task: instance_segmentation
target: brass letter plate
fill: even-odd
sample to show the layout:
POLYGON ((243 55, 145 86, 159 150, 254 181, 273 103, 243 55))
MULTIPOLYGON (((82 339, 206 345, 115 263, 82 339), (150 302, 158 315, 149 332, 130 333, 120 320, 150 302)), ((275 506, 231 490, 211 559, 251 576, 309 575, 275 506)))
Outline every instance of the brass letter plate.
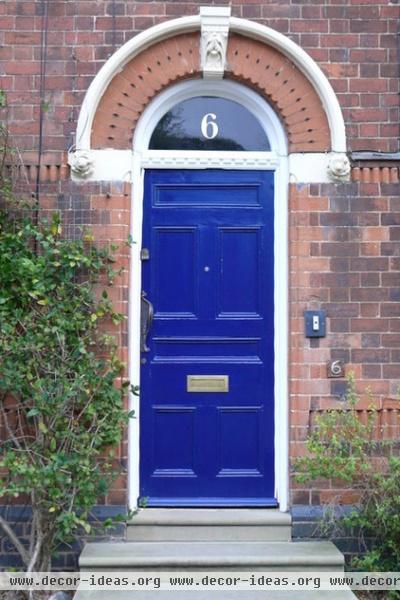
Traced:
POLYGON ((229 392, 229 376, 225 375, 187 375, 187 391, 190 392, 215 392, 213 393, 229 392))

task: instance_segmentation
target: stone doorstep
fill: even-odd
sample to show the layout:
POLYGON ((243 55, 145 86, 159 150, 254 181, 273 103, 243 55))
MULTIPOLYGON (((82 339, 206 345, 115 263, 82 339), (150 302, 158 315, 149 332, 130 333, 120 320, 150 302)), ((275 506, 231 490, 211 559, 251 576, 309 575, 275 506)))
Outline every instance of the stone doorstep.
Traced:
POLYGON ((309 542, 143 542, 125 542, 87 543, 79 559, 80 568, 84 570, 119 569, 163 570, 188 568, 194 570, 198 570, 211 568, 215 570, 233 569, 244 570, 248 569, 279 570, 317 570, 344 571, 344 556, 330 541, 311 541, 309 542))
POLYGON ((258 509, 141 509, 128 524, 127 531, 127 541, 145 542, 178 541, 229 541, 233 542, 246 541, 291 541, 291 515, 275 509, 262 510, 258 509))
POLYGON ((276 509, 243 509, 239 508, 229 509, 224 508, 220 509, 200 508, 190 509, 180 508, 176 509, 172 508, 147 508, 140 509, 128 523, 129 526, 144 525, 193 525, 197 526, 206 525, 236 525, 243 526, 247 525, 290 526, 292 522, 291 513, 284 513, 276 509))
MULTIPOLYGON (((227 572, 244 571, 264 572, 281 571, 301 571, 305 573, 316 571, 342 572, 344 568, 344 557, 331 541, 276 541, 272 539, 260 541, 241 540, 240 536, 258 530, 279 535, 290 535, 291 525, 291 515, 277 510, 239 509, 141 509, 128 524, 128 537, 140 537, 151 530, 152 541, 139 541, 92 543, 86 544, 79 561, 81 571, 116 571, 120 570, 150 572, 175 571, 181 573, 187 571, 227 572), (206 541, 198 539, 207 531, 216 537, 206 541), (171 541, 168 536, 177 534, 182 535, 183 540, 171 541), (224 535, 230 531, 230 539, 222 541, 218 536, 224 535)), ((350 591, 235 591, 229 590, 163 591, 155 590, 135 592, 94 590, 78 592, 73 600, 130 600, 137 596, 138 600, 266 600, 302 600, 306 596, 312 600, 354 600, 356 596, 350 591)))

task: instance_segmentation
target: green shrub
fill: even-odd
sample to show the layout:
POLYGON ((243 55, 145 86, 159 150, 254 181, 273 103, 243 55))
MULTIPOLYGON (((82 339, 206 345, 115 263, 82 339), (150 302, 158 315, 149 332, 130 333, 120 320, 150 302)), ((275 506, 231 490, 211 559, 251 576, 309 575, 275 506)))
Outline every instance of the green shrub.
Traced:
POLYGON ((49 569, 52 556, 60 543, 68 541, 81 531, 91 533, 90 510, 107 491, 116 472, 117 465, 112 448, 120 442, 123 428, 129 416, 124 408, 124 398, 129 384, 115 385, 123 366, 118 360, 113 337, 99 334, 99 322, 119 323, 123 317, 113 310, 106 289, 113 275, 111 257, 108 251, 94 246, 89 237, 77 240, 63 239, 59 215, 54 215, 50 223, 36 222, 35 218, 23 218, 4 210, 0 213, 0 414, 4 440, 0 447, 0 496, 25 499, 32 508, 33 514, 29 544, 23 544, 4 519, 0 518, 0 525, 17 549, 27 571, 45 571, 49 569), (101 298, 96 298, 96 282, 104 281, 101 298))
MULTIPOLYGON (((358 532, 361 556, 353 561, 353 567, 361 570, 392 571, 400 571, 400 459, 396 454, 397 450, 395 441, 376 441, 373 436, 377 410, 370 408, 368 422, 363 423, 359 420, 356 409, 358 401, 353 378, 349 377, 347 395, 343 410, 330 410, 317 419, 316 427, 310 434, 307 441, 308 455, 297 460, 295 466, 298 481, 303 482, 314 480, 318 478, 333 479, 356 490, 359 495, 359 503, 350 514, 342 518, 340 523, 345 529, 358 532)), ((388 597, 400 597, 397 592, 388 597)))

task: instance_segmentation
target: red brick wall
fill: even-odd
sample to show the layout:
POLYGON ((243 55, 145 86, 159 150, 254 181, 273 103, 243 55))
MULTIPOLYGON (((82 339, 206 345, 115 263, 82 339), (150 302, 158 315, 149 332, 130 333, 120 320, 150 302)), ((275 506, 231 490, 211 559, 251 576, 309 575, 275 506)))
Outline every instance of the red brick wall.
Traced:
MULTIPOLYGON (((234 0, 231 7, 234 15, 254 20, 278 30, 297 43, 314 58, 328 76, 342 105, 351 150, 397 151, 399 132, 399 84, 397 36, 400 7, 388 0, 353 0, 332 2, 316 0, 310 4, 295 0, 290 2, 253 0, 241 1, 234 0)), ((71 0, 49 1, 46 80, 45 149, 52 152, 65 150, 72 144, 80 105, 90 82, 106 59, 123 43, 140 31, 162 21, 184 15, 197 13, 202 1, 171 2, 71 0)), ((37 146, 40 74, 41 36, 44 0, 5 0, 0 5, 0 58, 2 62, 2 87, 8 91, 14 134, 21 150, 34 150, 37 146)), ((217 4, 229 4, 221 0, 217 4)))
MULTIPOLYGON (((291 457, 303 453, 311 409, 341 396, 344 390, 344 380, 328 380, 326 376, 327 359, 342 358, 355 373, 361 387, 369 385, 378 396, 395 395, 400 379, 400 312, 399 305, 400 261, 398 243, 400 236, 400 211, 398 171, 378 168, 353 172, 354 183, 339 185, 290 186, 290 401, 291 457), (325 339, 311 341, 304 338, 303 309, 315 306, 326 308, 328 316, 328 335, 325 339)), ((124 271, 113 292, 117 309, 127 312, 128 296, 128 250, 124 243, 128 237, 130 190, 121 184, 75 184, 65 179, 65 152, 73 143, 80 106, 89 84, 104 62, 121 44, 140 31, 161 21, 186 14, 196 14, 202 2, 152 2, 79 0, 49 1, 47 37, 42 177, 51 181, 42 185, 40 199, 43 210, 63 210, 65 231, 70 235, 77 235, 77 226, 90 225, 100 243, 120 243, 118 260, 124 271)), ((396 38, 400 7, 385 0, 313 1, 310 5, 299 0, 290 2, 253 0, 241 3, 234 0, 232 7, 234 15, 255 20, 278 30, 301 45, 318 63, 328 76, 337 94, 344 113, 350 150, 398 151, 399 134, 399 86, 396 38)), ((10 124, 15 142, 29 165, 36 165, 38 147, 43 15, 44 2, 28 0, 5 0, 0 5, 0 54, 2 74, 1 87, 7 91, 10 124)), ((314 491, 293 485, 293 501, 299 503, 317 503, 333 492, 327 484, 316 486, 314 491)), ((123 475, 106 501, 120 505, 126 498, 126 481, 123 475)), ((127 358, 127 331, 125 322, 116 332, 120 339, 122 357, 127 358)), ((126 466, 126 445, 125 441, 120 448, 121 463, 126 466)), ((37 180, 34 166, 29 170, 32 184, 37 180)))
MULTIPOLYGON (((399 252, 400 216, 399 183, 353 183, 339 185, 312 185, 299 187, 291 186, 290 196, 290 452, 292 459, 305 453, 305 441, 310 425, 310 414, 313 410, 330 407, 332 398, 340 399, 346 391, 346 379, 328 379, 326 362, 331 359, 343 359, 347 372, 353 371, 361 397, 366 397, 368 387, 375 398, 397 396, 400 382, 400 263, 399 252), (307 308, 324 308, 327 312, 327 337, 319 339, 305 339, 303 311, 307 308)), ((292 481, 292 498, 294 503, 318 503, 340 495, 343 501, 351 501, 355 497, 351 491, 344 492, 329 483, 319 481, 311 490, 292 481)))

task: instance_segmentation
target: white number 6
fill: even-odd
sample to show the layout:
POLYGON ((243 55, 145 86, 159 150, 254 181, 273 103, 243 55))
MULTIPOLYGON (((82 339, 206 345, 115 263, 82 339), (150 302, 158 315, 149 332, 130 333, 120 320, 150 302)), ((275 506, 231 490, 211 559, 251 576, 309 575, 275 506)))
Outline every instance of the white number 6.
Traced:
POLYGON ((201 132, 203 136, 207 139, 214 139, 218 134, 219 129, 217 124, 215 120, 216 120, 216 114, 212 113, 207 113, 203 118, 201 122, 201 132))

